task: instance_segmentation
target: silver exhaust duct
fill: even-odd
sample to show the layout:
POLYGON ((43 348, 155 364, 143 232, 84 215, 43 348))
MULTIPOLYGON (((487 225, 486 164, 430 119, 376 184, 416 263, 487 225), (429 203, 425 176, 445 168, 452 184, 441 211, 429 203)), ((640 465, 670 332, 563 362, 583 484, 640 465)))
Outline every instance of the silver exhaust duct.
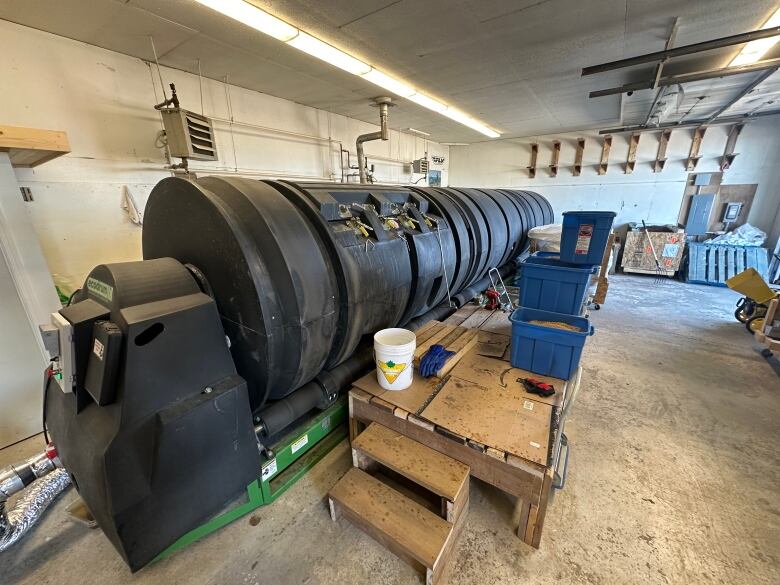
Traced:
POLYGON ((376 105, 380 110, 380 131, 371 133, 363 134, 357 137, 356 146, 358 161, 358 169, 361 184, 366 184, 368 181, 366 170, 366 163, 363 146, 365 142, 377 140, 388 141, 388 107, 392 105, 390 97, 379 97, 374 100, 376 105))
POLYGON ((51 444, 46 451, 35 456, 20 464, 10 466, 0 471, 0 552, 4 551, 20 540, 38 520, 46 509, 71 482, 69 475, 62 467, 56 451, 51 444), (10 511, 6 511, 6 504, 11 495, 26 489, 22 497, 10 511))

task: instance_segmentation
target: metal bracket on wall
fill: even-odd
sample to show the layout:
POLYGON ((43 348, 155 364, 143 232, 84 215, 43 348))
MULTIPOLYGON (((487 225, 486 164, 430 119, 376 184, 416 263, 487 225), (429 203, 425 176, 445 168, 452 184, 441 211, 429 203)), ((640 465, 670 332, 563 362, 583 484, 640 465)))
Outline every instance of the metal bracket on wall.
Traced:
POLYGON ((730 168, 738 154, 734 152, 739 135, 744 127, 744 123, 736 124, 731 127, 729 133, 724 150, 724 152, 720 162, 720 170, 724 171, 730 168))
POLYGON ((688 157, 687 157, 685 166, 687 171, 690 172, 694 171, 700 158, 699 153, 702 141, 706 131, 706 127, 697 127, 694 132, 688 157))
POLYGON ((584 151, 585 143, 585 138, 578 138, 577 143, 577 147, 575 156, 575 160, 573 170, 573 176, 580 176, 582 169, 582 163, 584 151))
POLYGON ((662 131, 660 135, 657 153, 653 166, 653 172, 656 173, 663 171, 667 159, 666 156, 666 152, 668 144, 672 131, 667 129, 662 131))
POLYGON ((636 162, 637 150, 641 134, 635 133, 630 136, 629 141, 628 151, 626 164, 625 169, 625 174, 630 174, 634 171, 636 162))
POLYGON ((608 167, 609 155, 612 144, 613 139, 611 135, 606 135, 603 139, 602 149, 600 162, 598 168, 598 174, 602 175, 606 174, 608 167))
POLYGON ((538 144, 533 142, 530 146, 531 149, 530 162, 529 166, 527 167, 529 175, 529 178, 535 178, 536 174, 536 169, 538 153, 538 144))
POLYGON ((549 168, 551 177, 556 177, 557 175, 561 144, 560 141, 555 140, 552 144, 551 161, 549 168))

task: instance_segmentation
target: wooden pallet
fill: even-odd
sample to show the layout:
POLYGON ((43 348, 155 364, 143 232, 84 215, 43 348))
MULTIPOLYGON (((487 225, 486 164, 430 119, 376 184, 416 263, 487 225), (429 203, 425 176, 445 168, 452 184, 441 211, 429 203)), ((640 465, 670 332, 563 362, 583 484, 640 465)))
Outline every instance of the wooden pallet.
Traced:
POLYGON ((353 443, 353 468, 329 491, 329 503, 332 519, 336 521, 343 516, 394 553, 425 574, 426 584, 433 585, 441 581, 454 546, 463 529, 468 508, 469 467, 377 423, 372 423, 353 443), (432 509, 388 482, 383 473, 384 469, 398 475, 436 499, 436 506, 432 509))

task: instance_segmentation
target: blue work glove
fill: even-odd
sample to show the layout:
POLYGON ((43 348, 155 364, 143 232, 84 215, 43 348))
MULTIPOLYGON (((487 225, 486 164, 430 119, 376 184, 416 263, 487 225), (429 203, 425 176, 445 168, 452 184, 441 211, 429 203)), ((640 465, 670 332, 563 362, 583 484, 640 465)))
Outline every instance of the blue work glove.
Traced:
POLYGON ((446 350, 442 345, 436 344, 431 346, 427 352, 421 358, 419 368, 420 374, 425 378, 433 376, 444 367, 448 359, 455 355, 455 352, 446 350))

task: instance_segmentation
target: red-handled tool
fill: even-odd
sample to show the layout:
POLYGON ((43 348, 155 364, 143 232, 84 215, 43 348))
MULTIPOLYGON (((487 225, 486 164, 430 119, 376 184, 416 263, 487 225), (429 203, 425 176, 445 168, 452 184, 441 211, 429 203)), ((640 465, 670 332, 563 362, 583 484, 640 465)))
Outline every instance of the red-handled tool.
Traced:
POLYGON ((555 394, 555 390, 553 385, 531 378, 518 378, 517 381, 522 382, 526 391, 532 394, 535 394, 544 397, 548 397, 555 394))

